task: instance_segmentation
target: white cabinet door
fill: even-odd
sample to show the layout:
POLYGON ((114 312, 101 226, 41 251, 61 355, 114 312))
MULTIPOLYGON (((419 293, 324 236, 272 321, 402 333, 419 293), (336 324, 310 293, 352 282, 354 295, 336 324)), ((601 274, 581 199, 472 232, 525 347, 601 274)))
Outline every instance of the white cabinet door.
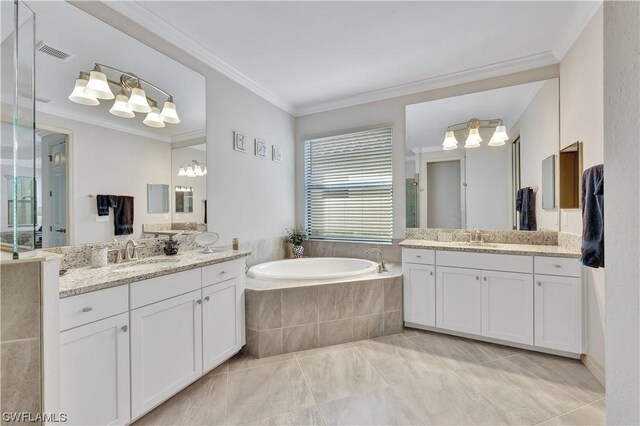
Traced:
POLYGON ((583 353, 582 304, 582 278, 553 276, 547 275, 535 275, 535 346, 577 353, 583 353))
POLYGON ((404 321, 425 326, 436 326, 436 314, 435 267, 431 265, 408 263, 403 263, 403 289, 404 321))
POLYGON ((203 338, 203 368, 205 372, 217 366, 234 354, 238 352, 242 346, 243 313, 242 304, 242 296, 243 288, 241 278, 237 277, 226 281, 206 287, 202 290, 203 302, 202 306, 203 338))
POLYGON ((481 281, 482 271, 473 269, 446 267, 437 267, 436 292, 436 325, 441 328, 451 330, 473 334, 481 334, 482 305, 481 294, 481 281))
POLYGON ((186 294, 139 308, 131 311, 131 377, 132 417, 135 419, 191 383, 202 375, 202 326, 201 289, 186 294))
POLYGON ((534 332, 533 323, 533 275, 529 274, 487 271, 483 271, 482 280, 482 335, 488 337, 532 345, 534 332))
POLYGON ((130 422, 129 353, 129 313, 125 313, 75 328, 60 333, 60 410, 69 415, 67 424, 80 425, 117 425, 126 424, 130 422))

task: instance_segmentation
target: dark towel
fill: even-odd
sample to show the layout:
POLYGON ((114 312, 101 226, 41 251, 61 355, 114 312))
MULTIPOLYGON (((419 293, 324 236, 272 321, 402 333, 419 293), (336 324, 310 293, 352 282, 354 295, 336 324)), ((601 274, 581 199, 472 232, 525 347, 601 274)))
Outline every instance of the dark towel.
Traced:
POLYGON ((524 231, 524 230, 533 231, 537 230, 536 207, 536 192, 530 187, 518 189, 516 201, 516 210, 520 213, 519 230, 524 231))
POLYGON ((581 261, 584 266, 595 268, 604 267, 604 169, 603 165, 597 165, 584 171, 583 176, 582 199, 583 229, 583 236, 581 261))
POLYGON ((207 224, 207 201, 205 198, 204 203, 204 224, 207 224))
POLYGON ((134 197, 128 196, 113 196, 115 202, 114 215, 115 235, 128 235, 133 233, 134 213, 134 197))
POLYGON ((109 216, 109 207, 114 207, 113 201, 113 197, 109 195, 97 195, 96 198, 97 202, 97 206, 98 216, 109 216))

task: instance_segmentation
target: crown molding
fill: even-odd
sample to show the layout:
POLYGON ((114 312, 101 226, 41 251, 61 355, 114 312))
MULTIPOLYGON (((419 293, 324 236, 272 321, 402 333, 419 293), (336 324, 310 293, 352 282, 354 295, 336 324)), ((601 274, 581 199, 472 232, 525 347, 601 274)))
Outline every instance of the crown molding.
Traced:
POLYGON ((269 90, 216 55, 194 39, 183 32, 145 7, 139 1, 111 1, 104 4, 110 8, 134 21, 141 26, 209 66, 215 70, 281 109, 290 114, 295 115, 296 110, 295 106, 269 90))
POLYGON ((195 139, 206 138, 206 129, 195 129, 197 130, 189 131, 173 135, 170 137, 170 141, 173 143, 186 141, 195 139))
POLYGON ((584 2, 584 6, 579 8, 568 22, 565 28, 566 30, 563 37, 556 45, 553 51, 558 61, 561 61, 569 50, 577 40, 603 3, 602 0, 584 2))
POLYGON ((325 102, 316 103, 298 108, 296 116, 303 116, 366 103, 384 100, 417 93, 476 81, 510 74, 555 64, 558 62, 552 51, 546 51, 540 53, 497 63, 442 75, 409 83, 325 102))
POLYGON ((59 117, 92 125, 122 132, 156 140, 165 143, 171 143, 171 138, 167 135, 159 135, 143 129, 134 129, 116 124, 108 120, 101 119, 89 114, 71 113, 65 109, 49 104, 38 104, 36 106, 36 126, 41 121, 45 124, 56 124, 54 123, 47 123, 46 120, 39 120, 37 116, 38 113, 44 113, 59 117))

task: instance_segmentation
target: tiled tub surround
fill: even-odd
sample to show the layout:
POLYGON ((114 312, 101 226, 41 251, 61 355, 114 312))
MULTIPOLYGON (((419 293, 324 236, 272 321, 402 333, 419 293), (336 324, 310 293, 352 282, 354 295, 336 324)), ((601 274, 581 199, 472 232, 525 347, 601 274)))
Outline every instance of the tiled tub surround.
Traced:
POLYGON ((375 254, 364 255, 366 251, 372 248, 376 248, 380 250, 386 263, 401 264, 401 250, 398 244, 403 239, 394 239, 391 244, 383 244, 339 241, 309 240, 304 242, 305 251, 304 255, 312 257, 338 257, 361 258, 377 261, 375 254))
POLYGON ((70 269, 60 278, 60 297, 62 298, 94 291, 118 286, 188 270, 233 260, 249 256, 250 252, 229 250, 212 253, 203 253, 201 249, 195 250, 185 250, 174 256, 163 255, 147 257, 140 256, 142 260, 129 263, 113 264, 100 268, 92 268, 87 266, 70 269), (167 263, 154 263, 153 268, 143 271, 134 269, 126 270, 127 265, 138 265, 156 261, 167 261, 167 263))
POLYGON ((402 277, 398 268, 394 268, 395 273, 387 273, 384 277, 368 276, 357 280, 265 290, 249 289, 256 280, 247 279, 246 300, 246 333, 247 343, 244 352, 259 358, 378 337, 402 332, 402 277))

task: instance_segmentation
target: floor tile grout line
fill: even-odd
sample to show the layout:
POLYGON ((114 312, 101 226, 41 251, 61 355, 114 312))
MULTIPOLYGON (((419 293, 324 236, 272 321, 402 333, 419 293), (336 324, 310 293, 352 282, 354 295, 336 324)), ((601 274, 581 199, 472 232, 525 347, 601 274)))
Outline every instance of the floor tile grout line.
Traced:
POLYGON ((567 411, 543 420, 535 424, 534 426, 539 425, 553 419, 555 419, 565 415, 576 411, 584 408, 588 406, 591 406, 591 402, 586 404, 567 411))
MULTIPOLYGON (((386 385, 387 388, 393 386, 387 380, 380 372, 375 366, 368 358, 368 357, 359 350, 357 346, 354 346, 353 350, 354 350, 355 354, 360 356, 364 359, 366 363, 370 365, 374 370, 382 379, 386 385)), ((364 393, 368 393, 370 392, 366 392, 364 393)))
POLYGON ((294 360, 295 359, 299 369, 305 381, 306 386, 310 393, 317 409, 323 424, 327 424, 323 416, 318 403, 314 394, 312 390, 308 379, 305 374, 300 362, 299 358, 294 356, 294 360))
POLYGON ((228 423, 227 418, 228 414, 229 396, 229 371, 227 371, 226 375, 227 375, 226 379, 225 398, 225 409, 224 422, 226 426, 228 423))

